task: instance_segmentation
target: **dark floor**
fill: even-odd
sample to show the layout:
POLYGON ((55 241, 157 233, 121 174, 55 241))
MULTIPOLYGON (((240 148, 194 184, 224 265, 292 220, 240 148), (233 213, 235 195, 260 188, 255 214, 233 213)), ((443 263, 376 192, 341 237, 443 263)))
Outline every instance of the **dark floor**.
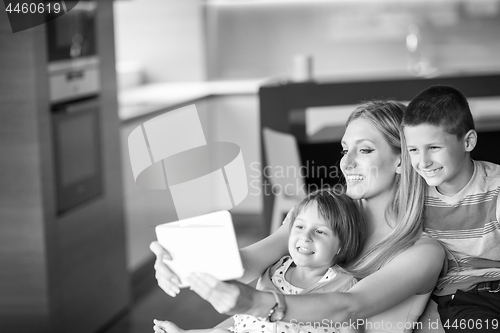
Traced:
MULTIPOLYGON (((177 297, 172 298, 167 295, 157 286, 151 286, 148 291, 139 296, 134 303, 131 309, 120 318, 109 328, 101 333, 142 333, 153 332, 153 319, 166 320, 172 321, 180 327, 185 329, 198 328, 207 328, 212 327, 226 319, 228 317, 218 313, 212 308, 210 304, 201 299, 198 295, 188 289, 183 289, 177 297)), ((244 216, 233 216, 235 228, 239 246, 243 247, 252 243, 262 238, 264 234, 264 228, 260 218, 244 216)))

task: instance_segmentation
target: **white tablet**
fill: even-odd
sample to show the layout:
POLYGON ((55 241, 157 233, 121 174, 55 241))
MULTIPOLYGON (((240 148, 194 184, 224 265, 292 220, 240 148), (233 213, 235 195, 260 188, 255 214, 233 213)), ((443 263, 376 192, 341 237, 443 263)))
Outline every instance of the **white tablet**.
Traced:
POLYGON ((182 288, 187 287, 186 277, 193 272, 202 272, 207 273, 221 280, 229 280, 239 278, 244 274, 231 216, 227 210, 212 213, 178 221, 159 225, 156 228, 157 239, 162 246, 169 251, 173 259, 166 264, 180 277, 182 288))

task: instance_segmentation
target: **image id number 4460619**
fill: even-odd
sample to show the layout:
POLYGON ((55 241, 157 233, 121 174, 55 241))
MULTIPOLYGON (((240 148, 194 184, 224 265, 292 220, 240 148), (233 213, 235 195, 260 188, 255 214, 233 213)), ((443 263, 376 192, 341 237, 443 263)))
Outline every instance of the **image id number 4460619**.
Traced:
POLYGON ((9 2, 6 8, 6 12, 11 13, 25 13, 25 14, 29 13, 33 14, 38 13, 38 14, 49 13, 56 13, 56 14, 60 13, 63 9, 60 2, 53 1, 47 2, 33 3, 35 2, 27 3, 21 3, 13 1, 9 2))
POLYGON ((453 328, 454 329, 468 330, 477 329, 494 329, 494 330, 498 329, 500 325, 499 320, 495 319, 490 320, 488 319, 456 319, 454 320, 447 320, 443 323, 443 327, 447 329, 453 328))

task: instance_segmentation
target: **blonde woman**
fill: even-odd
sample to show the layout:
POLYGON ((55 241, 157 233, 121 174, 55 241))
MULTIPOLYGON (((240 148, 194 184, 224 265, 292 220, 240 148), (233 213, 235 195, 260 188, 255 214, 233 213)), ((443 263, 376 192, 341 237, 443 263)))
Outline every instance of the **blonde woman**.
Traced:
MULTIPOLYGON (((228 314, 245 313, 274 320, 319 323, 325 326, 348 322, 363 323, 367 332, 411 332, 413 328, 430 324, 417 322, 425 307, 442 269, 445 257, 443 248, 438 242, 422 234, 422 222, 424 183, 411 167, 406 150, 402 148, 400 126, 405 108, 403 104, 393 101, 372 101, 359 106, 348 119, 345 133, 342 139, 343 155, 340 165, 346 181, 346 194, 358 201, 367 219, 367 238, 359 257, 349 263, 348 267, 361 281, 346 292, 285 296, 278 301, 271 293, 256 290, 241 283, 225 283, 207 275, 196 275, 191 278, 191 288, 212 304, 217 311, 228 314)), ((284 226, 260 242, 240 250, 246 272, 240 282, 247 283, 257 277, 271 264, 287 253, 287 243, 290 221, 285 220, 284 226)), ((168 258, 168 252, 155 242, 150 247, 157 257, 155 267, 158 284, 168 295, 175 296, 179 291, 176 278, 164 263, 162 258, 168 258)))

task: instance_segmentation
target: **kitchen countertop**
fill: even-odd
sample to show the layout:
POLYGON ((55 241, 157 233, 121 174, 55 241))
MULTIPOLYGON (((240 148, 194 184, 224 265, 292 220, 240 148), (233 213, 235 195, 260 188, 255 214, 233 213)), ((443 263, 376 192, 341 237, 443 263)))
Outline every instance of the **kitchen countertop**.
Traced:
POLYGON ((212 96, 226 95, 253 94, 257 95, 260 87, 268 79, 255 79, 251 80, 223 81, 190 82, 180 83, 156 83, 144 85, 120 91, 118 92, 119 114, 119 119, 124 122, 154 113, 159 112, 166 112, 194 102, 198 100, 212 96))
MULTIPOLYGON (((219 81, 192 82, 176 83, 154 83, 123 90, 118 92, 119 112, 119 119, 123 122, 125 122, 155 113, 164 112, 178 108, 208 97, 213 96, 233 95, 244 94, 257 95, 260 87, 265 84, 273 81, 268 78, 264 79, 235 80, 219 81)), ((479 130, 499 129, 500 125, 500 97, 496 97, 468 98, 470 107, 479 130)), ((340 124, 326 124, 338 126, 340 124)))

